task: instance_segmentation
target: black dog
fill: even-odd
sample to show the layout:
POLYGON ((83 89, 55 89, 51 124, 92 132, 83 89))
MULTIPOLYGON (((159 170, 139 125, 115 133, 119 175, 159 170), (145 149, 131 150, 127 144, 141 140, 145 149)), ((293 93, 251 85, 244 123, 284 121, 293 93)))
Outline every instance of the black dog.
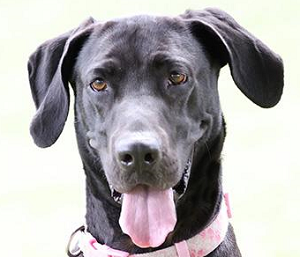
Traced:
MULTIPOLYGON (((242 27, 229 15, 217 9, 208 9, 201 11, 188 11, 179 17, 162 17, 140 16, 101 23, 91 18, 74 30, 44 43, 30 57, 28 65, 30 85, 37 112, 31 124, 31 134, 39 147, 49 147, 56 141, 63 129, 69 111, 69 95, 68 82, 72 86, 75 96, 75 125, 78 145, 86 176, 87 212, 86 216, 87 230, 100 242, 113 248, 133 253, 153 252, 194 236, 207 227, 218 215, 223 197, 221 178, 220 156, 225 136, 225 124, 220 106, 217 82, 220 69, 228 63, 236 85, 253 103, 265 108, 273 107, 280 99, 283 87, 283 65, 280 57, 242 27)), ((232 228, 229 224, 225 240, 207 256, 240 256, 232 228)))

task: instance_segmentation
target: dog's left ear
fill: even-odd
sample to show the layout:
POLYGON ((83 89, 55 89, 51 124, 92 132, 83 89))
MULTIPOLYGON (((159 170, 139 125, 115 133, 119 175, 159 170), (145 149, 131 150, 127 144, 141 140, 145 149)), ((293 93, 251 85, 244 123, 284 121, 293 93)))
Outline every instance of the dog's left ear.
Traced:
POLYGON ((68 83, 75 61, 77 55, 86 40, 93 30, 93 23, 95 22, 93 18, 89 18, 77 28, 53 39, 47 41, 38 48, 30 57, 28 63, 28 70, 32 96, 36 106, 37 110, 36 114, 33 119, 31 124, 30 131, 35 143, 40 147, 47 147, 52 145, 57 139, 61 133, 68 115, 69 107, 69 94, 68 83))
POLYGON ((268 47, 242 27, 228 14, 218 9, 210 8, 202 11, 188 11, 181 17, 188 23, 193 34, 204 46, 210 53, 214 57, 218 60, 221 66, 229 63, 232 77, 239 89, 253 102, 262 107, 267 108, 275 106, 279 101, 281 97, 283 89, 283 64, 280 56, 271 51, 268 47))

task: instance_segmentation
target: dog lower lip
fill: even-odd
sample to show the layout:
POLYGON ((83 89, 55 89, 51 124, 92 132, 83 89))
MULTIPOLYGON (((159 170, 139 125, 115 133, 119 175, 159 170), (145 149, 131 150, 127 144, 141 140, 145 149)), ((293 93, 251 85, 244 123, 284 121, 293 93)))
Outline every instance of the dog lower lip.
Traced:
MULTIPOLYGON (((173 188, 174 193, 176 193, 176 198, 177 200, 183 196, 186 190, 188 184, 190 173, 191 163, 191 159, 188 159, 181 179, 173 188)), ((114 200, 117 203, 121 205, 122 204, 123 194, 116 191, 112 185, 109 185, 111 192, 111 196, 114 200)))

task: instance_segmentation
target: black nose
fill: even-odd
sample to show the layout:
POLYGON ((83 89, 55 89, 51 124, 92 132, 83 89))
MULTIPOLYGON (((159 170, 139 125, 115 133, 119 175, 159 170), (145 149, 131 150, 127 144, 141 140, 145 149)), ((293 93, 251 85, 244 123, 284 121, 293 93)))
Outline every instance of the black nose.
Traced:
POLYGON ((160 158, 160 149, 158 141, 154 138, 144 137, 129 137, 117 141, 115 145, 116 158, 118 163, 122 168, 127 170, 131 169, 140 170, 150 168, 156 164, 160 158))

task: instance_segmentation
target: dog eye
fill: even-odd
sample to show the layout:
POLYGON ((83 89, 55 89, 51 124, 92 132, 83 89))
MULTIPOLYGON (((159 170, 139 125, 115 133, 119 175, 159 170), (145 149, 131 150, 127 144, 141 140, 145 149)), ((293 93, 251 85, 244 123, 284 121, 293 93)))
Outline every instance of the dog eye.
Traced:
POLYGON ((179 85, 185 83, 187 80, 187 75, 180 73, 173 72, 175 73, 171 73, 169 77, 169 83, 173 85, 179 85))
POLYGON ((102 79, 96 79, 96 80, 91 83, 90 82, 90 87, 95 91, 102 91, 106 89, 108 85, 107 86, 107 82, 102 79))

